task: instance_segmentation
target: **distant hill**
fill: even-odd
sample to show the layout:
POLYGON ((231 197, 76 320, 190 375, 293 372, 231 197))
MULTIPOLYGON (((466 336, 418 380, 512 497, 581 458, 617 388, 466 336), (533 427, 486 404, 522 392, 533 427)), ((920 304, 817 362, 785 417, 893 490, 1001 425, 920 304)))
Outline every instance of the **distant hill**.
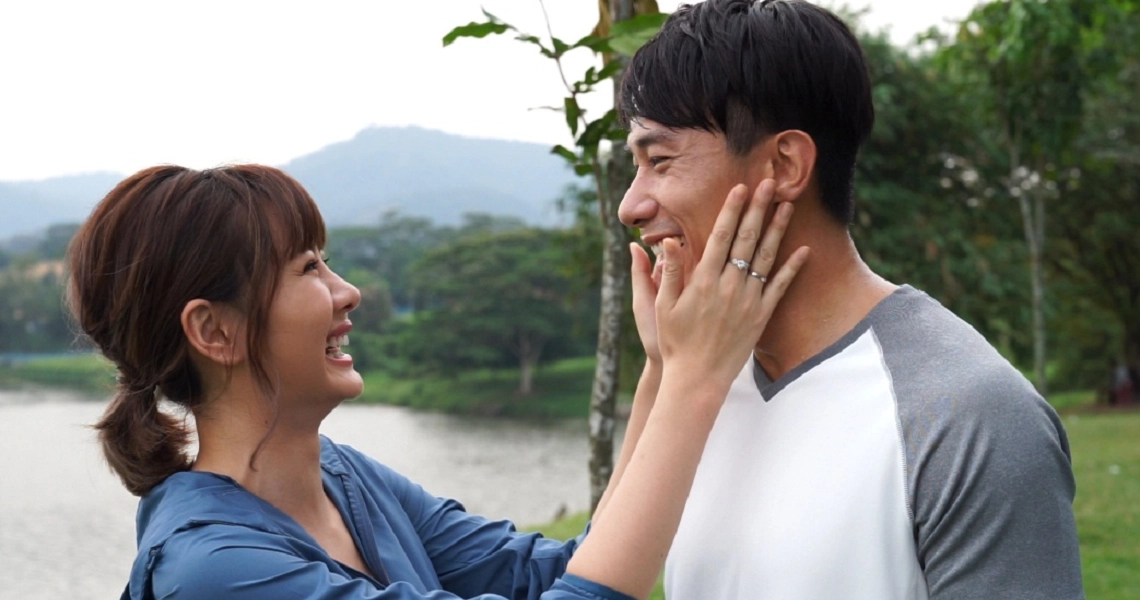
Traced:
MULTIPOLYGON (((371 128, 362 131, 351 140, 336 143, 287 163, 281 167, 302 182, 316 200, 330 226, 373 224, 388 210, 396 209, 405 214, 428 217, 440 224, 458 224, 463 213, 476 212, 515 216, 537 225, 550 225, 559 221, 553 203, 576 178, 560 157, 550 154, 548 146, 541 144, 470 138, 415 127, 397 128, 371 128)), ((92 208, 124 175, 113 173, 96 173, 34 181, 0 182, 0 240, 41 232, 52 224, 80 222, 92 208)))
POLYGON ((88 174, 67 176, 38 181, 0 182, 0 239, 7 239, 19 234, 34 234, 42 231, 51 225, 61 223, 78 223, 86 217, 97 202, 124 177, 120 174, 103 172, 88 174))
POLYGON ((554 202, 575 178, 563 159, 551 154, 548 146, 540 144, 469 138, 414 127, 404 128, 370 128, 359 133, 351 140, 335 144, 287 163, 281 167, 302 182, 319 204, 326 219, 333 225, 375 223, 386 210, 398 209, 405 214, 429 217, 441 224, 459 224, 462 213, 480 212, 521 217, 530 223, 549 225, 557 220, 554 202))

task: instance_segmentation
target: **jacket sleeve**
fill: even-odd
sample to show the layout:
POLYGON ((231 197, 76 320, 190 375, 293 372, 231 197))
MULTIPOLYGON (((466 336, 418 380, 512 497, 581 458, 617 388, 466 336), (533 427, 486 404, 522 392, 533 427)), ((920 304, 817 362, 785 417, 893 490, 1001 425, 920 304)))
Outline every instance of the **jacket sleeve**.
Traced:
POLYGON ((510 521, 494 521, 467 513, 462 505, 454 500, 438 498, 428 493, 418 485, 393 472, 389 483, 412 523, 433 565, 442 587, 463 597, 486 593, 496 594, 514 600, 533 600, 546 597, 543 592, 551 588, 564 573, 571 557, 587 533, 565 542, 548 539, 536 533, 519 533, 510 521))
MULTIPOLYGON (((306 560, 291 551, 287 542, 271 534, 251 535, 248 529, 239 526, 215 524, 177 534, 168 540, 155 557, 150 584, 156 600, 308 600, 504 600, 508 597, 484 591, 475 594, 459 595, 450 591, 424 591, 407 582, 397 582, 383 588, 364 578, 352 578, 332 572, 325 563, 306 560)), ((583 579, 568 575, 554 582, 548 590, 536 597, 542 600, 630 600, 628 596, 583 579)))

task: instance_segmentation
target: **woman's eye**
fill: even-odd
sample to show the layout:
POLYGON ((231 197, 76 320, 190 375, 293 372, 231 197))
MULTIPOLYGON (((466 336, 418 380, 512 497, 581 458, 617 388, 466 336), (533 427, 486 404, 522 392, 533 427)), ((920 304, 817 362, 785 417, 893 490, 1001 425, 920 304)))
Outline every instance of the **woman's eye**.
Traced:
POLYGON ((308 272, 318 270, 320 264, 318 260, 312 260, 305 264, 304 272, 308 272))

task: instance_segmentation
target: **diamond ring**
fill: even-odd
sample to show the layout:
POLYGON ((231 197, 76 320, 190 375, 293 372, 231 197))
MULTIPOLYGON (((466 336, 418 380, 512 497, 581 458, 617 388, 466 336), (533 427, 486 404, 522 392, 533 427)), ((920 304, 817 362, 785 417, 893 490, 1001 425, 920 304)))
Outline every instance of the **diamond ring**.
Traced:
POLYGON ((741 271, 745 271, 750 269, 750 264, 746 261, 737 258, 733 258, 728 262, 741 271))

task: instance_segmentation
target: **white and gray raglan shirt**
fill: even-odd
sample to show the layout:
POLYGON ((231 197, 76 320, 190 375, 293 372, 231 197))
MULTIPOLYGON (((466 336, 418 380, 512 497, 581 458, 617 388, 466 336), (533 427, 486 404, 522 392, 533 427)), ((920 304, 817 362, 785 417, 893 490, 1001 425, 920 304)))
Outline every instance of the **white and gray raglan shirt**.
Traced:
POLYGON ((1083 599, 1077 536, 1072 504, 1075 490, 1067 439, 1058 417, 1026 380, 971 327, 923 293, 905 285, 881 302, 858 326, 833 345, 773 383, 751 359, 734 383, 710 436, 666 566, 665 587, 667 600, 880 600, 1083 599))

